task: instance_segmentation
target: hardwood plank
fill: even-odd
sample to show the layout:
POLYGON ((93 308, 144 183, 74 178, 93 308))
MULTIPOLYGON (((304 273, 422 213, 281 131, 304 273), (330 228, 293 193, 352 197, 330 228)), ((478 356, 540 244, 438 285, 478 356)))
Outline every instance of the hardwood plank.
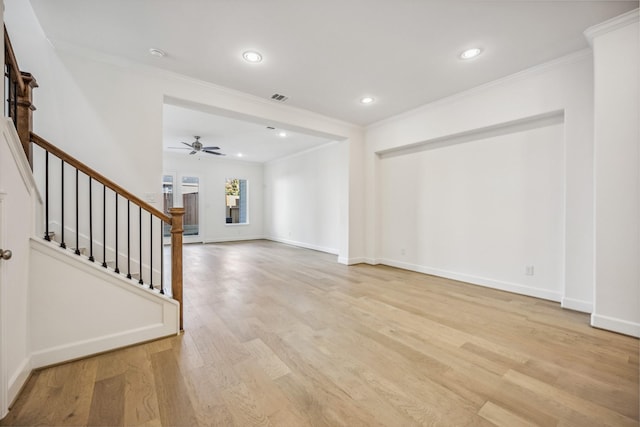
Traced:
POLYGON ((93 403, 93 399, 95 388, 98 362, 95 357, 79 361, 73 365, 75 368, 68 379, 64 384, 60 392, 60 398, 54 408, 53 419, 60 420, 58 425, 62 426, 69 425, 82 425, 88 422, 93 403))
POLYGON ((51 408, 55 406, 61 397, 62 386, 49 386, 49 377, 54 369, 45 371, 35 372, 29 380, 26 386, 6 417, 0 421, 0 425, 7 426, 51 426, 58 422, 58 420, 54 420, 51 408))
POLYGON ((91 426, 124 426, 124 396, 125 380, 124 375, 120 374, 115 376, 96 381, 95 383, 88 420, 86 425, 91 426))
POLYGON ((532 427, 536 425, 497 405, 491 402, 487 402, 479 411, 479 415, 497 426, 514 427, 532 427))
POLYGON ((158 423, 160 418, 156 389, 157 385, 153 373, 152 363, 144 347, 139 346, 127 349, 128 368, 124 374, 125 381, 124 400, 124 424, 130 426, 137 426, 158 423))
POLYGON ((163 426, 194 426, 198 425, 196 416, 188 394, 188 390, 184 382, 183 376, 178 366, 171 350, 165 350, 151 354, 151 363, 156 385, 156 390, 161 422, 163 426))
POLYGON ((604 423, 607 421, 619 426, 638 426, 638 420, 626 416, 594 403, 586 401, 581 398, 564 391, 553 386, 514 371, 510 371, 504 376, 506 380, 535 392, 539 395, 544 396, 588 417, 604 423))
MULTIPOLYGON (((229 381, 230 375, 225 374, 232 370, 209 366, 203 366, 188 373, 185 379, 185 384, 200 426, 233 426, 234 423, 232 415, 222 397, 222 391, 228 388, 240 384, 239 380, 233 381, 229 381)), ((235 378, 235 372, 232 377, 235 378)))

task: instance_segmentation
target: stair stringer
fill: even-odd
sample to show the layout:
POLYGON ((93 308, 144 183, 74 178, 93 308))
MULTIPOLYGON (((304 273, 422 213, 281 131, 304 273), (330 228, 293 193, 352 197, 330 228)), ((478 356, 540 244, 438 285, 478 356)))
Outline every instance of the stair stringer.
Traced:
POLYGON ((69 251, 63 250, 49 242, 32 237, 30 242, 29 313, 30 320, 31 368, 37 368, 75 359, 118 348, 179 333, 179 303, 153 290, 133 284, 130 280, 103 268, 100 264, 88 262, 69 251))

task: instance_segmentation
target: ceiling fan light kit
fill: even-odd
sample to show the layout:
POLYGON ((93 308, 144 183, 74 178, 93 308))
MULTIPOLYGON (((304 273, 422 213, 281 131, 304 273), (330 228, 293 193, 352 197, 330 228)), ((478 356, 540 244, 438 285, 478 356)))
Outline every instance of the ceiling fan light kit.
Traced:
POLYGON ((180 142, 189 148, 183 147, 168 147, 174 149, 186 149, 191 150, 190 155, 196 154, 197 153, 202 152, 215 155, 223 156, 227 155, 225 154, 214 150, 220 150, 220 147, 216 146, 204 146, 200 141, 200 136, 194 136, 195 141, 191 143, 184 142, 180 142))

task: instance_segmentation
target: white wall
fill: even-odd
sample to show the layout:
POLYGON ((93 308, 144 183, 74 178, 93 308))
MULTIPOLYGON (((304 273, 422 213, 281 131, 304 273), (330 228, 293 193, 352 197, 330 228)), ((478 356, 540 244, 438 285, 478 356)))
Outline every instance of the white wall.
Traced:
POLYGON ((422 150, 383 156, 380 162, 379 176, 380 182, 380 242, 379 261, 386 264, 553 300, 560 301, 563 282, 563 125, 560 117, 553 121, 545 120, 525 129, 515 126, 502 130, 500 135, 470 137, 469 141, 432 148, 428 143, 422 150), (533 275, 525 275, 527 265, 533 267, 533 275))
MULTIPOLYGON (((44 36, 29 3, 22 0, 6 0, 6 20, 21 67, 33 73, 40 85, 35 94, 35 131, 76 157, 139 196, 155 192, 156 208, 161 202, 162 148, 162 105, 166 97, 266 120, 275 125, 305 132, 309 131, 341 139, 347 139, 351 147, 357 148, 363 144, 363 135, 360 127, 305 111, 171 73, 140 66, 129 62, 68 47, 54 49, 44 36)), ((341 239, 340 255, 349 258, 349 252, 361 246, 361 242, 352 241, 360 237, 361 222, 349 217, 349 212, 344 211, 341 223, 341 239)), ((358 185, 357 176, 348 184, 358 185)), ((345 198, 344 204, 355 203, 345 198)))
MULTIPOLYGON (((534 254, 544 247, 552 248, 557 259, 546 258, 532 277, 525 276, 524 264, 541 262, 519 250, 519 259, 508 256, 504 265, 481 266, 467 258, 464 262, 459 254, 450 259, 437 261, 454 277, 483 278, 475 283, 499 285, 502 281, 520 285, 523 292, 554 299, 560 296, 564 307, 590 312, 593 304, 593 278, 592 109, 593 80, 590 51, 582 51, 570 56, 468 91, 370 126, 366 133, 366 213, 367 257, 370 262, 378 262, 386 256, 398 261, 401 242, 394 242, 396 254, 388 253, 387 245, 392 231, 403 236, 419 236, 414 240, 422 242, 428 235, 424 227, 443 226, 460 244, 462 237, 455 237, 451 222, 431 224, 421 216, 414 220, 392 221, 384 216, 383 204, 390 191, 385 191, 385 176, 401 172, 404 160, 385 164, 389 159, 380 159, 377 153, 422 144, 438 144, 447 139, 464 139, 473 134, 561 112, 565 115, 563 128, 549 129, 548 151, 541 154, 540 161, 562 162, 553 164, 553 181, 542 182, 548 178, 531 169, 528 176, 539 192, 555 183, 565 191, 555 188, 549 196, 552 210, 545 213, 550 219, 545 227, 546 241, 535 243, 534 254), (562 232, 554 221, 562 217, 562 232), (552 142, 561 134, 562 144, 552 142), (563 172, 558 184, 557 173, 563 172), (548 277, 553 283, 542 283, 548 277)), ((499 200, 477 199, 465 211, 449 213, 461 224, 475 224, 478 212, 496 213, 493 203, 504 203, 499 200)), ((443 156, 439 171, 460 170, 460 165, 450 156, 436 152, 421 155, 412 166, 416 171, 424 166, 421 162, 432 163, 437 156, 443 156)), ((435 192, 441 196, 448 193, 445 187, 430 188, 429 173, 425 172, 417 189, 422 196, 415 203, 429 205, 428 197, 435 192)), ((431 267, 425 254, 405 261, 416 269, 426 270, 431 267)), ((493 170, 485 173, 473 167, 479 181, 499 181, 493 170)), ((493 259, 504 254, 504 249, 488 245, 484 257, 493 259)), ((530 234, 525 230, 517 230, 522 248, 530 244, 530 234)), ((506 162, 515 162, 519 153, 504 151, 499 156, 506 162)), ((522 140, 520 149, 525 151, 536 145, 522 140)), ((472 147, 455 147, 468 157, 472 147)), ((477 233, 471 245, 476 253, 479 249, 477 233)), ((511 179, 515 171, 504 170, 504 179, 511 179)), ((412 251, 411 240, 405 240, 405 250, 412 251)), ((506 166, 501 164, 491 163, 493 168, 506 166)), ((467 247, 459 246, 457 251, 466 251, 467 247)), ((486 160, 486 152, 477 153, 486 160)), ((513 212, 515 200, 508 206, 513 212)), ((450 255, 455 248, 448 248, 450 255)), ((536 136, 531 133, 526 138, 536 136)))
POLYGON ((592 317, 592 325, 640 337, 640 84, 640 37, 638 19, 638 9, 619 18, 590 29, 587 33, 593 39, 595 79, 595 263, 595 308, 592 317))
POLYGON ((264 170, 265 196, 265 236, 270 239, 335 254, 339 253, 341 228, 340 223, 341 213, 348 212, 348 205, 344 204, 343 194, 347 191, 348 144, 344 142, 336 142, 302 153, 266 163, 264 170))
POLYGON ((177 175, 177 182, 181 181, 181 176, 197 176, 200 180, 200 234, 198 238, 185 236, 185 242, 213 242, 264 238, 263 227, 264 207, 263 198, 263 167, 261 163, 248 162, 228 159, 221 159, 206 155, 188 155, 172 153, 165 153, 164 160, 165 172, 177 175), (226 224, 225 197, 225 182, 227 178, 239 178, 248 180, 248 224, 226 224))

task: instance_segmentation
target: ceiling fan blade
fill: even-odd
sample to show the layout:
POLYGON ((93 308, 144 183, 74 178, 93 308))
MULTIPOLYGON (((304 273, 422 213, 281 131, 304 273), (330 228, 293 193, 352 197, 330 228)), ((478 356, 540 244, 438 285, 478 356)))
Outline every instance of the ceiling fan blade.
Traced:
POLYGON ((224 156, 226 155, 224 154, 219 152, 203 150, 202 151, 209 154, 224 156))
POLYGON ((196 153, 197 151, 194 150, 189 153, 191 155, 192 155, 196 153))
POLYGON ((202 147, 202 150, 219 150, 220 148, 221 147, 213 146, 208 146, 206 147, 202 147))
POLYGON ((186 145, 191 148, 193 148, 192 144, 189 144, 185 142, 180 142, 185 145, 186 145))

